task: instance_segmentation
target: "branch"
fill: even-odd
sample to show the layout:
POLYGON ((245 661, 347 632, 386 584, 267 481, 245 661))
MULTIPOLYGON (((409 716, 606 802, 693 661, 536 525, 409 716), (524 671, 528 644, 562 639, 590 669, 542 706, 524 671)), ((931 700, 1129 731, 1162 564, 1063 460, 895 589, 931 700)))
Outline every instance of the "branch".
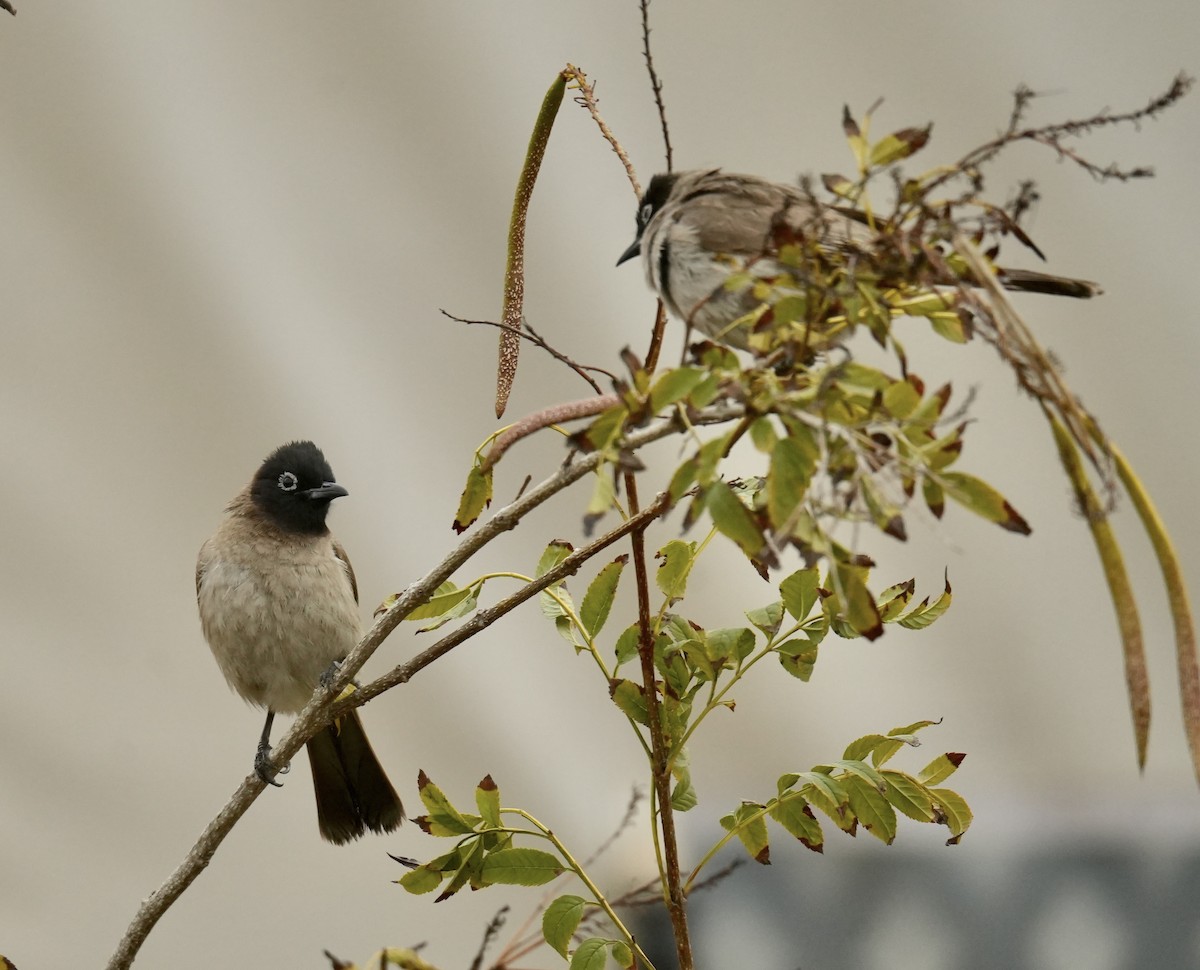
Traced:
POLYGON ((1023 129, 1018 128, 1035 93, 1023 85, 1014 93, 1014 106, 1007 129, 996 138, 969 152, 943 175, 931 181, 929 187, 940 185, 958 175, 976 168, 992 159, 1004 148, 1017 141, 1028 140, 1051 148, 1064 158, 1079 165, 1100 181, 1114 179, 1122 181, 1153 176, 1153 170, 1146 167, 1123 169, 1113 163, 1103 167, 1088 160, 1062 143, 1062 139, 1089 134, 1102 127, 1124 124, 1139 126, 1143 120, 1152 119, 1186 95, 1195 80, 1181 71, 1165 91, 1140 109, 1116 113, 1104 110, 1088 118, 1023 129))
MULTIPOLYGON (((415 658, 358 691, 337 707, 333 702, 384 640, 411 611, 426 601, 441 584, 494 538, 516 527, 523 517, 554 495, 593 471, 604 457, 598 453, 575 458, 465 537, 437 566, 403 592, 386 612, 381 614, 352 651, 328 686, 320 687, 270 754, 276 764, 288 763, 302 745, 345 709, 363 703, 413 674, 538 591, 534 588, 518 600, 524 589, 491 609, 483 622, 473 618, 456 631, 415 658)), ((167 880, 143 901, 107 965, 107 970, 124 970, 130 966, 155 924, 205 868, 228 833, 266 786, 253 772, 241 784, 167 880)), ((624 444, 631 451, 683 429, 675 416, 661 419, 627 437, 624 444)), ((743 410, 738 404, 709 407, 692 418, 692 424, 721 423, 741 416, 743 410)), ((613 541, 649 519, 629 519, 610 534, 613 541)), ((566 559, 558 568, 578 569, 577 553, 566 559)), ((579 552, 590 550, 610 537, 606 535, 579 552)), ((560 578, 555 570, 538 579, 551 577, 560 578)), ((644 510, 648 516, 656 505, 644 510)))
POLYGON ((507 323, 484 320, 471 320, 456 316, 443 309, 438 311, 453 321, 469 325, 477 325, 492 326, 525 339, 544 350, 556 359, 565 364, 589 384, 598 395, 602 393, 600 386, 585 372, 592 371, 606 376, 611 380, 616 380, 615 375, 600 366, 580 364, 548 343, 541 335, 537 333, 524 317, 521 318, 521 325, 517 328, 507 323))
POLYGON ((673 168, 673 153, 662 94, 662 84, 658 76, 653 63, 650 47, 650 30, 648 16, 648 9, 650 0, 640 0, 643 47, 644 57, 652 87, 663 136, 665 148, 666 171, 670 172, 673 168))
POLYGON ((587 80, 585 73, 575 65, 568 64, 564 73, 573 79, 580 92, 574 101, 587 109, 599 128, 603 136, 608 142, 622 163, 636 196, 641 199, 641 187, 628 155, 598 111, 598 100, 595 95, 594 88, 587 80))
MULTIPOLYGON (((651 769, 664 847, 664 900, 671 920, 681 970, 692 970, 693 960, 688 927, 686 901, 681 885, 677 842, 670 789, 671 777, 668 753, 663 731, 654 658, 654 634, 651 626, 648 582, 643 527, 632 532, 632 549, 636 580, 638 609, 638 650, 643 680, 646 716, 651 742, 651 769)), ((635 474, 626 473, 624 477, 630 511, 636 512, 638 504, 635 474)))

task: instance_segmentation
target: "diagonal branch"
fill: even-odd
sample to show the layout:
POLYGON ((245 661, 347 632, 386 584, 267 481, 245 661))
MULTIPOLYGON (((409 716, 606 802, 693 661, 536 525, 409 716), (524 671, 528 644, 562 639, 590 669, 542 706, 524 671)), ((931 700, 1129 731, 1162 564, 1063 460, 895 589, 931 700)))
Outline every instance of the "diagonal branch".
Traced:
MULTIPOLYGON (((328 686, 321 686, 270 755, 276 763, 287 763, 306 741, 330 722, 337 713, 366 700, 403 681, 540 590, 535 583, 519 601, 524 589, 486 612, 484 621, 469 620, 464 633, 456 631, 422 654, 359 691, 340 706, 333 704, 342 690, 401 621, 433 594, 436 588, 496 537, 515 528, 524 516, 595 469, 604 456, 598 453, 576 457, 463 538, 431 571, 407 588, 364 635, 328 686)), ((202 833, 168 879, 143 901, 108 963, 107 970, 124 970, 130 966, 154 926, 210 862, 221 843, 266 786, 253 772, 247 777, 202 833)), ((657 502, 645 510, 646 518, 632 518, 563 562, 571 572, 583 561, 575 558, 586 551, 590 555, 665 511, 657 502)), ((623 446, 632 451, 684 429, 675 416, 660 419, 626 437, 623 446)), ((744 409, 738 404, 722 404, 705 409, 691 419, 693 424, 716 424, 740 417, 744 409)), ((548 573, 543 578, 555 582, 558 573, 548 573)))

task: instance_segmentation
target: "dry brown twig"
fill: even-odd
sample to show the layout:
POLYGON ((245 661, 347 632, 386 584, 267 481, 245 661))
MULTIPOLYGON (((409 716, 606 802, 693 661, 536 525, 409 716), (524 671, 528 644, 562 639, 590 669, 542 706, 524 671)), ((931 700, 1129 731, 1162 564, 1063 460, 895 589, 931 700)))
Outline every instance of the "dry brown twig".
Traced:
POLYGON ((611 380, 616 380, 615 375, 600 366, 580 364, 554 347, 532 327, 524 317, 521 318, 521 327, 515 328, 509 324, 497 321, 468 319, 456 316, 443 309, 438 311, 453 321, 469 325, 490 326, 513 333, 520 338, 528 340, 566 365, 590 385, 597 394, 603 393, 600 387, 587 373, 589 371, 604 375, 611 380))

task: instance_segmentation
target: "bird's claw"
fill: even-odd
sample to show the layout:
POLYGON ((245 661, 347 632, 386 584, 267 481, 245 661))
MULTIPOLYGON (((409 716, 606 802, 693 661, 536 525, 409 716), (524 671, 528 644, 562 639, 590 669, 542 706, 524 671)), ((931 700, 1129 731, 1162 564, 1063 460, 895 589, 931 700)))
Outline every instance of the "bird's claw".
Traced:
POLYGON ((270 759, 270 745, 262 745, 258 748, 254 761, 254 773, 264 783, 280 788, 283 784, 274 780, 277 774, 286 774, 290 769, 290 764, 278 768, 270 759))
POLYGON ((324 689, 329 689, 333 682, 336 678, 342 666, 342 662, 338 660, 334 660, 324 672, 320 675, 320 686, 324 689))

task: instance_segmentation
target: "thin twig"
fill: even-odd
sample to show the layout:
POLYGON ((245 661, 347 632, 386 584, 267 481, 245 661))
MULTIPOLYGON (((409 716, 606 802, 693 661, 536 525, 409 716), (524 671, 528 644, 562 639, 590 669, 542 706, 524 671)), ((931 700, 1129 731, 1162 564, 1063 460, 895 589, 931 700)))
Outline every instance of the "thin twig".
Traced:
POLYGON ((641 198, 641 188, 632 164, 626 152, 598 111, 598 100, 595 95, 594 88, 588 81, 584 72, 576 66, 568 64, 564 73, 573 79, 580 93, 574 100, 587 109, 599 128, 603 136, 609 143, 624 167, 636 197, 641 198))
POLYGON ((1102 167, 1063 144, 1063 139, 1088 134, 1103 127, 1124 124, 1140 125, 1143 120, 1152 119, 1186 95, 1195 80, 1181 71, 1172 81, 1171 85, 1142 108, 1124 112, 1101 111, 1088 118, 1023 129, 1019 127, 1028 106, 1036 95, 1023 85, 1014 94, 1014 105, 1007 130, 996 138, 970 151, 943 175, 928 182, 926 191, 944 183, 991 160, 1004 148, 1017 141, 1028 140, 1051 148, 1064 158, 1078 165, 1099 181, 1113 179, 1122 181, 1153 176, 1153 169, 1146 167, 1124 169, 1114 163, 1102 167))
POLYGON ((510 907, 504 904, 497 912, 489 922, 486 928, 478 951, 471 964, 470 970, 478 970, 482 967, 484 956, 488 947, 505 923, 510 907))
POLYGON ((654 66, 650 46, 650 32, 648 10, 650 0, 640 0, 643 47, 644 57, 651 82, 664 140, 665 152, 666 172, 673 171, 673 153, 662 93, 662 85, 654 66))
POLYGON ((0 9, 6 10, 11 14, 15 16, 16 14, 16 10, 8 0, 0 0, 0 9))
POLYGON ((515 328, 509 324, 496 321, 466 319, 453 315, 443 309, 438 311, 450 319, 463 324, 489 326, 508 331, 521 338, 528 340, 567 366, 589 384, 597 394, 603 393, 599 385, 589 376, 588 371, 603 374, 611 380, 616 380, 615 375, 600 366, 580 364, 548 343, 523 317, 521 321, 521 327, 515 328))

